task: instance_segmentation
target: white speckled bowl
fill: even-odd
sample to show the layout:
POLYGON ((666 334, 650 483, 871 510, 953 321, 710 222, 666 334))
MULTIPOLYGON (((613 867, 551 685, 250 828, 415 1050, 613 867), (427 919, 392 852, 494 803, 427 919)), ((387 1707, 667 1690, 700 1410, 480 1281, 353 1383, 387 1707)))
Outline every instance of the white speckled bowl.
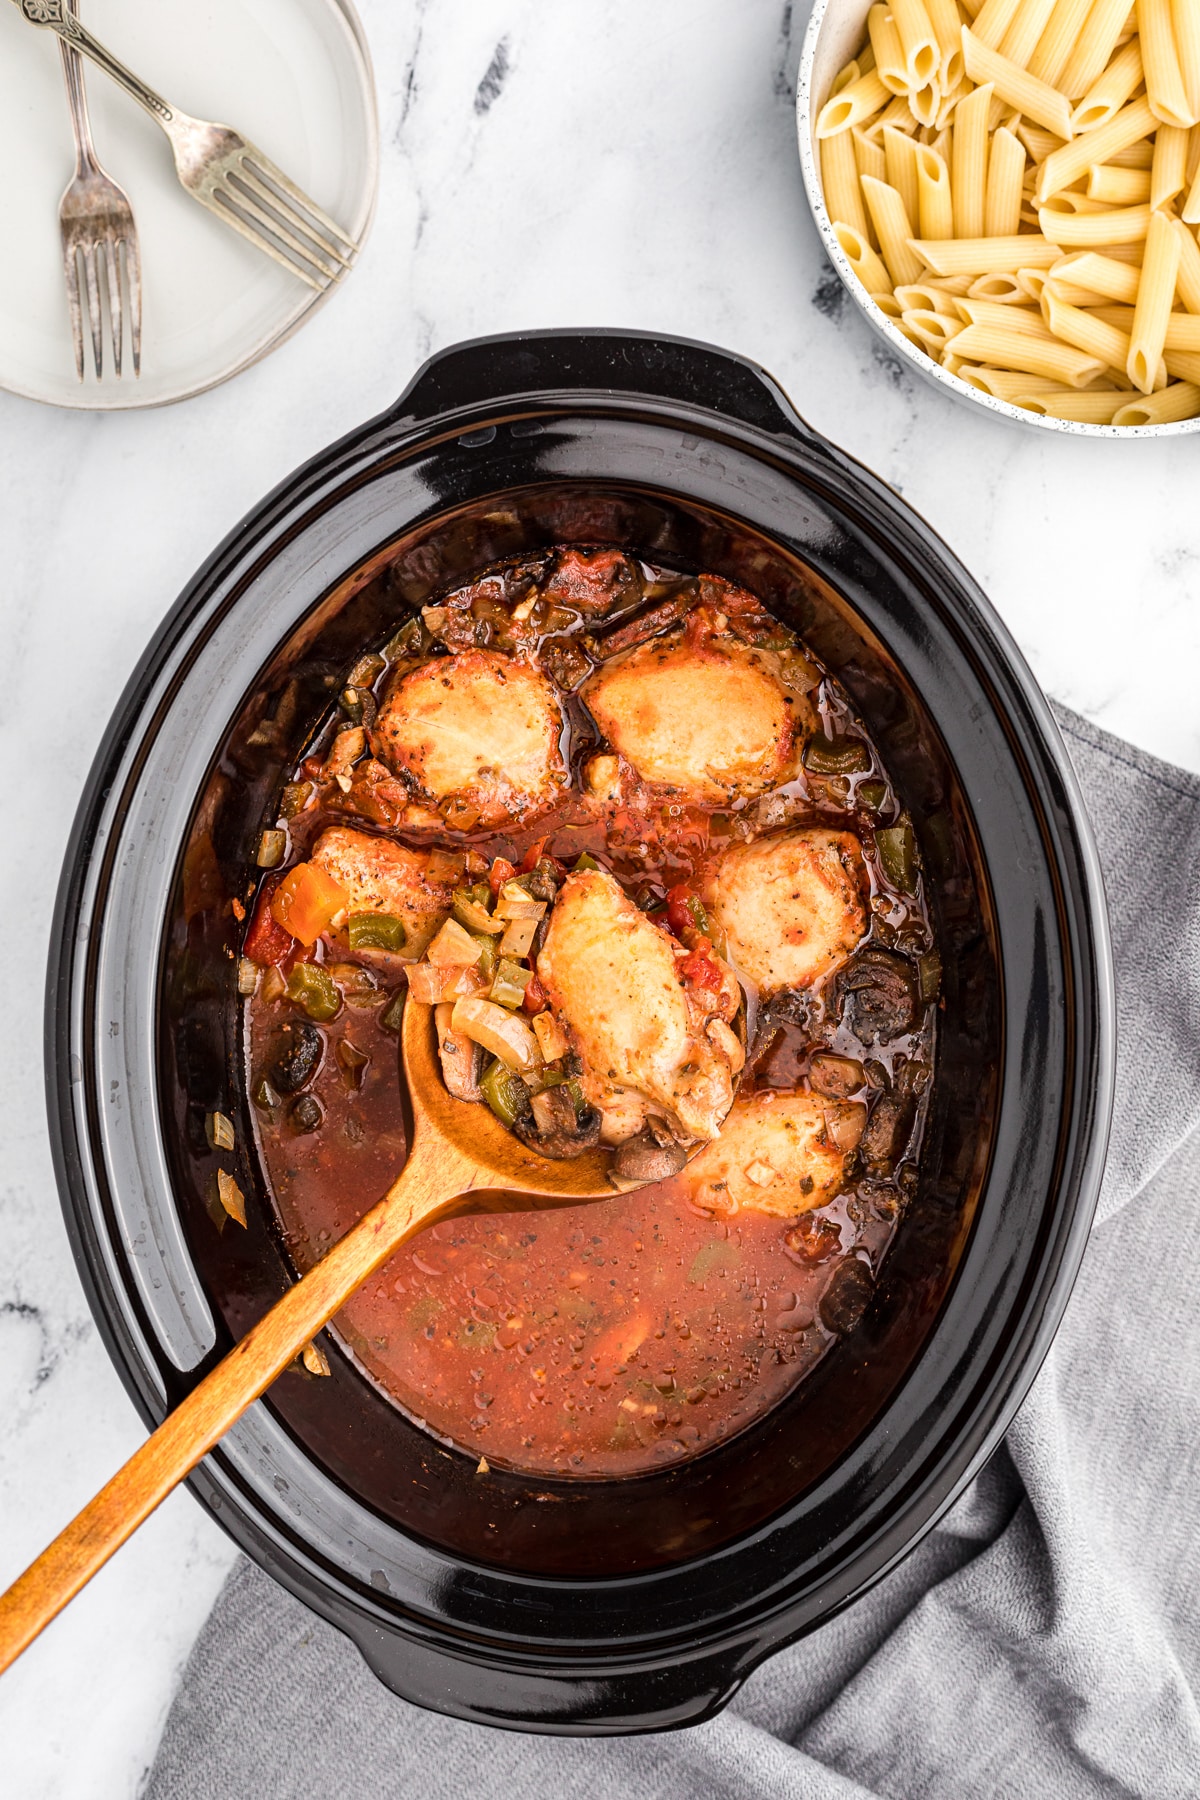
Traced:
POLYGON ((1141 427, 1097 426, 1039 416, 977 390, 950 374, 913 345, 874 304, 853 273, 836 240, 823 199, 815 134, 816 119, 839 69, 854 56, 866 36, 866 23, 871 0, 815 0, 803 47, 797 83, 797 126, 799 153, 808 200, 828 258, 854 302, 874 330, 885 339, 897 357, 954 399, 989 411, 993 416, 1022 426, 1085 437, 1115 440, 1158 438, 1194 433, 1200 429, 1200 418, 1169 424, 1141 427))

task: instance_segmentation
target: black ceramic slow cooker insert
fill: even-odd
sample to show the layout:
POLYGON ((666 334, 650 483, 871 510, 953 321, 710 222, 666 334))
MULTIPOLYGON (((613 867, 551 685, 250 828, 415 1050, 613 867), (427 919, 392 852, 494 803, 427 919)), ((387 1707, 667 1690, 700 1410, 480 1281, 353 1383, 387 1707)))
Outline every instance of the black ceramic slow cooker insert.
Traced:
POLYGON ((1110 959, 1097 861, 1071 769, 1043 696, 986 601, 943 543, 890 489, 808 427, 760 368, 712 347, 630 333, 577 331, 480 340, 434 357, 395 406, 300 469, 233 532, 179 599, 125 693, 90 776, 60 891, 49 988, 48 1082, 58 1179, 78 1262, 107 1345, 147 1424, 156 1423, 293 1280, 246 1128, 230 896, 242 893, 282 775, 325 706, 337 671, 406 608, 498 559, 564 540, 617 545, 676 568, 714 571, 748 587, 813 646, 850 694, 883 750, 920 838, 946 971, 937 1078, 918 1191, 866 1315, 805 1384, 740 1436, 693 1461, 623 1481, 489 1475, 409 1422, 349 1361, 335 1354, 329 1381, 285 1374, 190 1479, 194 1493, 250 1556, 357 1643, 380 1679, 411 1700, 474 1720, 546 1731, 599 1734, 695 1723, 718 1709, 762 1658, 844 1607, 894 1565, 936 1521, 997 1444, 1047 1350, 1077 1270, 1098 1189, 1111 1097, 1114 1033, 1110 959), (203 1115, 216 1107, 234 1117, 251 1220, 246 1232, 217 1228, 203 1115))

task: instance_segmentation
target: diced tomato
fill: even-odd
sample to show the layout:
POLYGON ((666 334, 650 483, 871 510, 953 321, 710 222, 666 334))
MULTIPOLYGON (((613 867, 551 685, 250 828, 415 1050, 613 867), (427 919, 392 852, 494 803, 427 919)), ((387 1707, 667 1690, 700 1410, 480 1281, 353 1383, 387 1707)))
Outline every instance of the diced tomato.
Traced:
POLYGON ((683 961, 680 969, 684 979, 690 985, 717 993, 722 990, 724 983, 722 972, 713 958, 706 942, 702 939, 683 961))
POLYGON ((708 934, 708 921, 702 902, 692 889, 684 883, 671 888, 667 895, 667 924, 677 937, 684 941, 686 932, 708 934))
POLYGON ((274 881, 264 886, 259 895, 254 916, 243 945, 243 955, 261 968, 278 966, 286 961, 297 948, 296 940, 272 917, 271 904, 278 882, 274 881))
POLYGON ((502 885, 517 873, 515 866, 505 858, 498 858, 493 861, 488 877, 489 885, 493 897, 497 896, 502 885))
POLYGON ((305 945, 312 945, 346 906, 349 898, 345 890, 318 866, 311 863, 299 863, 285 875, 271 900, 271 913, 276 923, 305 945))
POLYGON ((539 1012, 547 1005, 547 997, 536 973, 532 973, 525 989, 522 1003, 525 1010, 531 1014, 539 1012))
POLYGON ((545 845, 548 839, 544 837, 530 845, 521 861, 519 873, 530 873, 536 866, 541 857, 545 845))

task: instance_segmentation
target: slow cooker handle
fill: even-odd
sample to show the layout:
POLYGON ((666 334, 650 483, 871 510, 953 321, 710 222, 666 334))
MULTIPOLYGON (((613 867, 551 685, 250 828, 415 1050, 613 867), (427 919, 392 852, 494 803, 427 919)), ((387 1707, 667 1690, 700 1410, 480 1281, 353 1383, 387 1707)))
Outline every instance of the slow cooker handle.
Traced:
POLYGON ((495 402, 568 402, 584 394, 644 401, 666 400, 681 406, 698 407, 771 434, 783 434, 811 445, 823 442, 795 410, 781 388, 760 365, 721 348, 693 340, 621 330, 596 328, 508 334, 467 341, 437 353, 421 369, 387 417, 396 424, 425 423, 441 416, 495 402))

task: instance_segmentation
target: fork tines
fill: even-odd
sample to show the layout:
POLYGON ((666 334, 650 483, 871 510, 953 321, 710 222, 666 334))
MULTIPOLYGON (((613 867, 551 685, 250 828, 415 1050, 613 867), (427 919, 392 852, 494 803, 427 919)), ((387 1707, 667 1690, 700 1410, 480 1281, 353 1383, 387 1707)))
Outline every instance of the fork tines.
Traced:
POLYGON ((64 266, 77 375, 81 383, 85 377, 85 339, 83 319, 83 297, 86 293, 86 307, 96 379, 103 378, 103 321, 100 269, 102 263, 111 325, 113 372, 118 379, 122 376, 125 313, 124 296, 128 296, 130 344, 135 375, 140 376, 141 350, 141 279, 136 232, 126 238, 89 241, 82 235, 68 230, 64 250, 64 266))
POLYGON ((244 140, 240 148, 220 159, 199 197, 238 231, 317 291, 324 291, 351 266, 359 247, 299 188, 254 145, 244 140))

